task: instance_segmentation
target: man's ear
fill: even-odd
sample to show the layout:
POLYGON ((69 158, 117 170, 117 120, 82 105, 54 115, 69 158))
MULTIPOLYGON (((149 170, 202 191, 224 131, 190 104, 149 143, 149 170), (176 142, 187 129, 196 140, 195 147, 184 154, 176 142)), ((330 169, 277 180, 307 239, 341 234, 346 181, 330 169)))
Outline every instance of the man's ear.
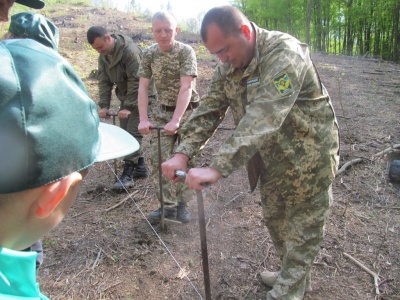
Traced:
POLYGON ((250 40, 251 34, 250 29, 248 25, 243 24, 242 26, 241 24, 241 30, 248 40, 250 40))
POLYGON ((62 179, 56 182, 51 183, 43 187, 42 193, 40 195, 38 199, 38 207, 35 213, 38 218, 47 218, 61 202, 65 197, 68 193, 71 188, 78 182, 82 180, 82 176, 79 172, 75 172, 62 179))
POLYGON ((177 34, 180 30, 181 29, 177 26, 175 29, 175 31, 177 34))
POLYGON ((112 38, 110 34, 107 34, 105 37, 107 43, 110 43, 112 40, 112 38))

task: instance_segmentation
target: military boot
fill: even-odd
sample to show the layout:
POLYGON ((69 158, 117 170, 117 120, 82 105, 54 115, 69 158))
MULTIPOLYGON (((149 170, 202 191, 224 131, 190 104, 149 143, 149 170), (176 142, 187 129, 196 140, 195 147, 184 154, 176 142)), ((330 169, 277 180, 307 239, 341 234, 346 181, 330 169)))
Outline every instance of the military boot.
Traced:
MULTIPOLYGON (((260 273, 261 280, 266 286, 271 287, 274 285, 279 275, 279 272, 276 272, 264 271, 260 273)), ((311 272, 308 272, 306 276, 305 292, 310 292, 312 291, 311 280, 311 272)))
POLYGON ((274 285, 279 275, 279 272, 276 272, 264 271, 260 273, 261 280, 266 286, 271 287, 274 285))
POLYGON ((134 167, 132 174, 132 178, 136 179, 139 178, 144 178, 148 177, 148 171, 143 157, 140 157, 137 164, 134 167))
POLYGON ((182 223, 186 223, 190 221, 190 214, 188 210, 187 209, 186 205, 183 203, 179 203, 178 207, 177 208, 177 220, 181 221, 182 223))
MULTIPOLYGON (((160 220, 161 218, 161 208, 158 209, 149 213, 148 217, 154 220, 160 220)), ((164 209, 164 217, 170 219, 175 219, 177 214, 175 210, 164 209)))
POLYGON ((124 168, 122 173, 118 180, 114 184, 112 189, 116 191, 122 191, 126 188, 132 187, 134 183, 132 175, 134 169, 134 165, 128 162, 125 162, 124 168))

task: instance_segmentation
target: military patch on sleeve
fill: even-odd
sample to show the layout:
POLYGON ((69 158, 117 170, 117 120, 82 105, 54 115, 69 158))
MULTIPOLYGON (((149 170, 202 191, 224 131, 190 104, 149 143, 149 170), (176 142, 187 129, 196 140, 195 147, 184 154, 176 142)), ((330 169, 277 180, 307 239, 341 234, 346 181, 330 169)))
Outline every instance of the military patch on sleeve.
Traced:
POLYGON ((288 94, 292 91, 292 86, 289 78, 287 74, 288 73, 283 73, 276 76, 275 77, 273 80, 274 84, 278 91, 282 96, 284 96, 288 94))
POLYGON ((251 86, 259 84, 259 78, 257 77, 252 79, 251 79, 247 81, 247 86, 251 86))

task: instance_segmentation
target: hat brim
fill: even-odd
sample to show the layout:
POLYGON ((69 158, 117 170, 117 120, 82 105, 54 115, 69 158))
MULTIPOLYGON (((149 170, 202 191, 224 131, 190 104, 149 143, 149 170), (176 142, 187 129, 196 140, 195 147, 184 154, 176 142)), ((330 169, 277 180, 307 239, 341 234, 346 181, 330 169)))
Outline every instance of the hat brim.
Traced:
POLYGON ((46 4, 42 1, 38 0, 16 0, 15 2, 32 8, 37 9, 42 9, 45 5, 46 4))
POLYGON ((125 156, 138 151, 140 147, 138 141, 130 134, 126 131, 117 126, 104 123, 100 122, 98 130, 99 132, 100 145, 99 152, 96 158, 96 162, 99 162, 114 159, 125 156))

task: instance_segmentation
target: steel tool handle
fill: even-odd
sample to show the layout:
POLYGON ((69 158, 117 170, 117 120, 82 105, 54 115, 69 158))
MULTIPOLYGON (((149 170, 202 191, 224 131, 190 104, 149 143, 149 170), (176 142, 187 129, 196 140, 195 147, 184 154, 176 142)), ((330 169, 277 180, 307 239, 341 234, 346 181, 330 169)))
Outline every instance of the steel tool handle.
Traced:
POLYGON ((155 126, 151 126, 150 129, 153 130, 153 129, 158 130, 163 130, 164 126, 160 125, 153 125, 155 126))
POLYGON ((118 116, 118 113, 110 111, 106 114, 113 117, 118 116))
MULTIPOLYGON (((184 179, 186 178, 187 174, 187 173, 181 170, 176 170, 175 173, 176 176, 181 178, 184 179)), ((210 183, 208 182, 204 182, 206 183, 201 183, 202 186, 206 186, 206 187, 210 186, 210 183)))
MULTIPOLYGON (((116 125, 116 121, 115 119, 118 115, 119 114, 111 111, 110 110, 107 114, 107 115, 112 117, 113 119, 113 125, 116 125)), ((114 159, 114 173, 117 174, 117 159, 114 159)))
MULTIPOLYGON (((207 244, 206 229, 204 209, 203 196, 202 191, 196 189, 197 202, 198 206, 199 222, 200 235, 203 266, 204 283, 206 300, 211 300, 211 290, 210 281, 209 268, 208 255, 207 244)), ((186 178, 187 174, 186 172, 180 170, 176 170, 175 175, 182 178, 186 178)), ((204 183, 201 185, 211 185, 208 183, 204 183)))

